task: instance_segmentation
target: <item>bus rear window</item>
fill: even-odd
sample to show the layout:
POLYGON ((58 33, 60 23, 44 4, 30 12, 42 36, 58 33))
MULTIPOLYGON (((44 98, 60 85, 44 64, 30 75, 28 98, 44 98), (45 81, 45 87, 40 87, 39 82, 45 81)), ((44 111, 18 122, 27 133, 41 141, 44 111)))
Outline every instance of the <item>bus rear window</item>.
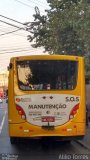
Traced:
POLYGON ((23 90, 58 90, 71 90, 75 88, 77 81, 77 69, 78 63, 77 61, 63 60, 24 60, 22 61, 17 61, 16 64, 17 70, 18 84, 20 89, 23 90))

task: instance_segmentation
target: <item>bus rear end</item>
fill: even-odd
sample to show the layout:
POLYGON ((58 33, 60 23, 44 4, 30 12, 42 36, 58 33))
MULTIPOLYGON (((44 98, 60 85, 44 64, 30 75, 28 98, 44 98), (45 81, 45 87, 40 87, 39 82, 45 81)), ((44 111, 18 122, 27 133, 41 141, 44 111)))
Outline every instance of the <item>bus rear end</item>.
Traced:
POLYGON ((38 138, 45 137, 56 137, 60 140, 68 140, 82 138, 85 134, 85 90, 84 67, 84 62, 83 58, 74 56, 60 56, 49 55, 45 56, 33 56, 13 58, 11 61, 11 66, 9 76, 9 134, 12 140, 18 137, 27 137, 31 138, 40 137, 38 138))

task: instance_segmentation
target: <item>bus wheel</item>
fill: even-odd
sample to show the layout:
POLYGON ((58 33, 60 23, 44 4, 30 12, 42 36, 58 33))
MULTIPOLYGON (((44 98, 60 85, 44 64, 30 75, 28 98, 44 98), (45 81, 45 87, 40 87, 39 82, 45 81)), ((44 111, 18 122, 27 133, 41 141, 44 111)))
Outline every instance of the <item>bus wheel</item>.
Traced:
POLYGON ((13 144, 17 143, 18 139, 15 137, 10 137, 10 141, 12 145, 13 144))

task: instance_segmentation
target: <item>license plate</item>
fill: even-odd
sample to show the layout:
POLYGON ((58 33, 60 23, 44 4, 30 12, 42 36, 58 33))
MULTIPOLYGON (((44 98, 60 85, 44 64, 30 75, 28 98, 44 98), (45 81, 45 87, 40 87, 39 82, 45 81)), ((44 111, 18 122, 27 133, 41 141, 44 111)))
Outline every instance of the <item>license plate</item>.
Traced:
POLYGON ((42 117, 42 122, 55 122, 55 117, 49 117, 51 116, 47 117, 42 117))

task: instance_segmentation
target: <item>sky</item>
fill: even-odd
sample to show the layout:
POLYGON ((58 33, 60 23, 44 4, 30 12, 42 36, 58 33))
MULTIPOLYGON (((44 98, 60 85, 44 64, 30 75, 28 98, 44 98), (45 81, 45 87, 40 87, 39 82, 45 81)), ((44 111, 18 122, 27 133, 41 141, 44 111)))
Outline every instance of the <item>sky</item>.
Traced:
POLYGON ((7 18, 10 18, 19 22, 23 23, 27 22, 31 22, 34 20, 33 15, 35 12, 34 8, 37 6, 39 7, 41 15, 42 14, 46 14, 45 11, 45 9, 49 9, 49 7, 46 0, 0 0, 0 73, 7 70, 7 66, 9 65, 10 58, 16 56, 26 55, 39 54, 46 54, 42 52, 45 50, 41 47, 42 48, 32 48, 31 44, 27 39, 27 35, 30 33, 25 30, 23 30, 23 29, 16 32, 11 33, 9 34, 5 34, 7 33, 19 29, 14 26, 17 26, 21 28, 26 28, 21 24, 17 23, 8 19, 7 18), (5 24, 8 23, 12 25, 5 24), (5 16, 6 18, 4 18, 5 16))

